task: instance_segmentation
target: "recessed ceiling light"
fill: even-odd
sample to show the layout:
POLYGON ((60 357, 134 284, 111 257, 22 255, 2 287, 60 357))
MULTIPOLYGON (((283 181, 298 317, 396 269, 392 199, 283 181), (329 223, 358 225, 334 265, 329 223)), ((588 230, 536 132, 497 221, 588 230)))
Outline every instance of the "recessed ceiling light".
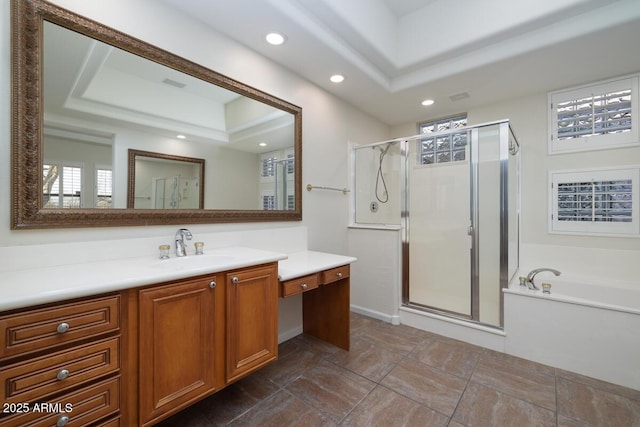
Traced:
POLYGON ((424 99, 426 100, 422 101, 421 105, 425 106, 429 106, 434 104, 434 100, 430 99, 424 99))
POLYGON ((267 143, 263 142, 262 142, 258 144, 260 147, 266 147, 267 145, 267 143))
POLYGON ((345 79, 344 75, 336 74, 330 77, 330 81, 334 83, 340 83, 344 81, 345 79))
POLYGON ((186 139, 186 136, 181 134, 180 134, 176 136, 178 139, 186 139))
POLYGON ((282 34, 273 32, 266 35, 266 40, 269 44, 274 45, 281 45, 286 41, 286 37, 282 34))

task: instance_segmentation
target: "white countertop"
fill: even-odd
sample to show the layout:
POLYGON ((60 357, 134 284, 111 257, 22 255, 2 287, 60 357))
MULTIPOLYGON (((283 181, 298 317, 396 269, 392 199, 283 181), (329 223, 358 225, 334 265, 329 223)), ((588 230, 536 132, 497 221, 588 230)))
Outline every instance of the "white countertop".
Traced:
POLYGON ((251 266, 286 259, 286 254, 243 247, 228 247, 206 251, 202 256, 191 255, 180 258, 173 257, 167 260, 161 260, 156 257, 144 257, 110 260, 2 272, 0 280, 0 311, 20 308, 74 298, 94 295, 168 281, 251 266))
POLYGON ((289 254, 287 258, 279 261, 278 274, 279 272, 279 280, 283 281, 303 276, 325 270, 341 266, 355 262, 358 258, 327 253, 312 251, 303 251, 289 254))

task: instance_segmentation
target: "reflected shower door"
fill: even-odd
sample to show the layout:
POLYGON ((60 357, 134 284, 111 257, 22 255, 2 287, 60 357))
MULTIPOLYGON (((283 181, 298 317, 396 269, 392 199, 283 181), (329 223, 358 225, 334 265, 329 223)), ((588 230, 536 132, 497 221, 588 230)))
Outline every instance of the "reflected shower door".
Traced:
POLYGON ((167 180, 166 178, 152 178, 152 205, 149 207, 152 209, 165 209, 165 199, 167 180))
MULTIPOLYGON (((455 134, 447 135, 448 141, 442 140, 432 141, 437 145, 433 155, 424 155, 426 140, 410 141, 407 169, 409 176, 408 194, 409 214, 408 240, 410 245, 409 254, 409 304, 418 305, 453 314, 460 317, 470 318, 472 314, 471 283, 471 239, 469 235, 470 217, 470 166, 468 144, 455 151, 445 152, 447 144, 454 144, 455 134)), ((457 133, 466 142, 467 132, 457 133)))

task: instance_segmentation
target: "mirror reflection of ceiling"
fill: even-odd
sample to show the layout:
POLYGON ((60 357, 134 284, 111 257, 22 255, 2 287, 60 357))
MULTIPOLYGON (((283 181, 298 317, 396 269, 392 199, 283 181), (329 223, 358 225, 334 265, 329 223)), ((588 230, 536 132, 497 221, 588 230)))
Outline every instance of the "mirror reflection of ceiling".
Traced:
POLYGON ((189 141, 211 143, 242 151, 260 153, 293 146, 293 116, 275 108, 111 46, 45 21, 44 52, 44 95, 45 126, 49 128, 83 128, 82 124, 99 118, 101 122, 136 128, 173 139, 179 134, 185 135, 189 141), (259 142, 267 142, 267 147, 260 147, 259 142))

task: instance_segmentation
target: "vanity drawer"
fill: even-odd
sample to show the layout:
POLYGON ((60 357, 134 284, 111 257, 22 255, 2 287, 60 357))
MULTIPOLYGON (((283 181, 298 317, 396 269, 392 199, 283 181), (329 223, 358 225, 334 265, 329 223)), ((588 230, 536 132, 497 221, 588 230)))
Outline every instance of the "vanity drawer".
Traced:
POLYGON ((322 285, 331 283, 340 280, 344 279, 349 277, 350 271, 350 265, 346 265, 321 272, 321 283, 322 285))
POLYGON ((99 377, 119 371, 119 338, 113 338, 86 345, 17 363, 4 367, 0 372, 0 402, 32 402, 53 393, 61 392, 80 384, 86 383, 99 377))
MULTIPOLYGON (((45 403, 50 405, 46 407, 40 406, 36 407, 34 402, 30 403, 27 411, 4 418, 0 418, 0 425, 8 427, 48 427, 65 424, 63 417, 68 417, 67 426, 85 426, 119 412, 120 390, 119 378, 113 378, 65 395, 46 401, 39 401, 38 404, 45 403)), ((99 425, 112 427, 119 426, 119 418, 105 422, 99 425)))
POLYGON ((318 288, 318 281, 317 274, 313 274, 281 282, 281 297, 285 297, 294 295, 310 290, 318 288))
POLYGON ((120 326, 119 319, 120 296, 114 295, 105 297, 25 311, 10 315, 0 316, 0 359, 33 352, 61 344, 71 342, 105 333, 119 330, 120 326))

